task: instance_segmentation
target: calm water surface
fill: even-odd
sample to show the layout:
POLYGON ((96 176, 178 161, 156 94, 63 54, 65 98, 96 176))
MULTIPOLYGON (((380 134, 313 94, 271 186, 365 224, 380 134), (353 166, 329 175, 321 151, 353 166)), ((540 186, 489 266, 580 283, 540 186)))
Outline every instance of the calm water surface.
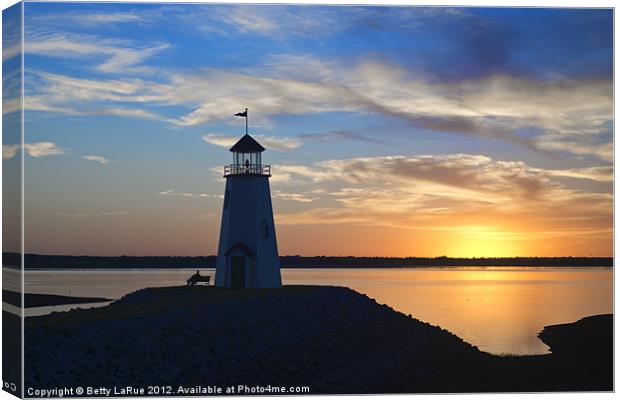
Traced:
MULTIPOLYGON (((613 274, 611 268, 548 268, 502 267, 488 268, 462 267, 464 268, 384 269, 282 269, 284 284, 297 284, 338 285, 350 287, 415 318, 445 328, 484 351, 496 354, 544 354, 549 348, 536 337, 545 325, 572 322, 586 316, 613 312, 613 274)), ((194 270, 158 270, 26 271, 26 291, 30 293, 55 294, 71 296, 102 297, 115 299, 135 290, 146 287, 181 285, 194 270)), ((19 279, 16 273, 3 269, 4 287, 19 290, 19 279)), ((26 310, 28 315, 37 315, 74 308, 76 306, 58 306, 26 310)), ((213 274, 213 270, 202 270, 203 274, 213 274)))

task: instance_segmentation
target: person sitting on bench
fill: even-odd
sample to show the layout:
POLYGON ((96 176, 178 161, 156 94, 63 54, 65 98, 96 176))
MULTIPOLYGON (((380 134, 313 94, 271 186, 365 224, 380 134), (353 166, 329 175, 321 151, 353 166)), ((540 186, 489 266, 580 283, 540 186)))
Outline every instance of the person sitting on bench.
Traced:
POLYGON ((200 282, 204 282, 208 285, 210 282, 210 276, 204 276, 200 275, 200 273, 197 269, 196 273, 189 278, 187 280, 187 286, 193 286, 200 282))

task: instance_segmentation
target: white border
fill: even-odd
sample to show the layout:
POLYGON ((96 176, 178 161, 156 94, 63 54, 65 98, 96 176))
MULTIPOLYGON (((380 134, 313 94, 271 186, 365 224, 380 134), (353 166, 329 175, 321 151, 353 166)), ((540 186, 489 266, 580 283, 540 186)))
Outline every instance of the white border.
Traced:
MULTIPOLYGON (((227 0, 213 1, 200 0, 196 1, 170 0, 165 1, 137 0, 128 1, 122 0, 116 1, 94 0, 90 1, 70 0, 65 0, 62 2, 84 3, 88 2, 107 3, 218 3, 268 4, 313 4, 336 5, 385 5, 416 6, 505 7, 534 7, 585 8, 615 8, 614 1, 595 0, 586 1, 562 0, 521 1, 515 0, 492 1, 478 0, 468 0, 467 2, 446 0, 440 1, 433 0, 415 1, 391 0, 387 1, 371 0, 321 0, 303 1, 299 0, 277 1, 246 0, 242 1, 227 0)), ((494 399, 498 397, 505 400, 540 399, 580 399, 584 397, 598 399, 614 397, 614 393, 594 393, 576 392, 574 393, 525 394, 467 394, 439 395, 439 397, 448 397, 458 399, 494 399)), ((24 233, 24 217, 23 210, 24 156, 23 152, 24 132, 24 61, 24 56, 22 51, 22 119, 21 123, 22 159, 22 200, 21 216, 22 224, 22 269, 23 267, 24 233)), ((425 400, 438 398, 438 395, 379 395, 370 397, 384 399, 396 397, 425 400)), ((618 217, 614 211, 614 254, 619 242, 615 232, 616 221, 618 217)), ((15 397, 4 391, 0 391, 0 400, 16 399, 15 397)), ((616 63, 615 43, 619 41, 614 22, 614 71, 616 63)), ((16 0, 9 0, 2 3, 2 10, 19 2, 16 0)), ((616 147, 615 136, 617 121, 615 117, 615 95, 614 98, 614 156, 616 147)), ((280 396, 277 398, 320 398, 320 396, 280 396)), ((363 396, 329 396, 330 399, 349 399, 363 396)), ((615 292, 616 274, 614 272, 614 310, 618 304, 615 292)), ((618 384, 618 371, 614 367, 614 383, 618 384)), ((22 5, 22 49, 23 47, 23 20, 24 10, 22 5)), ((616 209, 615 184, 614 179, 614 210, 616 209)), ((49 2, 44 0, 26 0, 30 2, 49 2)), ((245 399, 253 398, 248 396, 240 396, 234 398, 245 399)), ((616 343, 619 336, 616 329, 614 337, 616 343)), ((22 273, 22 305, 23 303, 23 289, 24 282, 22 273)), ((614 72, 614 93, 616 85, 614 72)), ((0 242, 2 237, 0 227, 0 242)), ((22 386, 23 384, 23 369, 22 371, 22 386)), ((2 36, 0 28, 0 41, 2 36)))

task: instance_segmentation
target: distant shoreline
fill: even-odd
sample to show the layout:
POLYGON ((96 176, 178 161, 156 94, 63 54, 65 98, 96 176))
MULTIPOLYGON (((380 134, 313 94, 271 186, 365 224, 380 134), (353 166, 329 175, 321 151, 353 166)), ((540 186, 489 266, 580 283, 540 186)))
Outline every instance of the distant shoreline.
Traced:
MULTIPOLYGON (((420 257, 355 257, 321 256, 306 257, 302 256, 280 256, 281 268, 383 268, 468 267, 613 267, 613 257, 510 257, 488 258, 463 258, 441 257, 430 258, 420 257)), ((25 261, 26 269, 148 269, 155 268, 178 269, 192 269, 215 268, 216 256, 76 256, 25 254, 25 261)), ((21 265, 21 256, 17 253, 3 253, 2 263, 4 267, 15 267, 21 265)))

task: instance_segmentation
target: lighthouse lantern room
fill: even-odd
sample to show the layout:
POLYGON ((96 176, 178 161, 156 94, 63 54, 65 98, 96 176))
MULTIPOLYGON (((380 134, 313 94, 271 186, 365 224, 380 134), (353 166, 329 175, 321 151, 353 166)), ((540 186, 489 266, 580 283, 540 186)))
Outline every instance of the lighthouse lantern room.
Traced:
POLYGON ((262 165, 261 154, 265 149, 253 138, 249 134, 245 134, 230 150, 233 154, 233 163, 229 165, 225 166, 224 173, 225 177, 238 174, 248 175, 263 175, 270 176, 270 165, 262 165))
POLYGON ((224 167, 224 175, 226 182, 218 251, 216 266, 215 284, 219 287, 236 288, 272 288, 281 286, 281 277, 269 184, 270 166, 262 164, 261 154, 265 149, 247 133, 229 150, 233 153, 233 163, 224 167))

